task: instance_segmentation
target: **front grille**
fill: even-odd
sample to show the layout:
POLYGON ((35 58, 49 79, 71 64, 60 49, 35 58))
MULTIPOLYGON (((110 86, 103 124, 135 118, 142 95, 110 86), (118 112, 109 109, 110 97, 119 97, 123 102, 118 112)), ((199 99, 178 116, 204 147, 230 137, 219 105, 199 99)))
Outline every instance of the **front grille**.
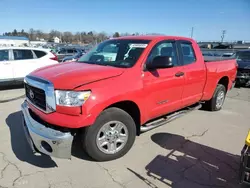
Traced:
POLYGON ((238 69, 237 74, 239 76, 241 76, 250 77, 250 69, 238 69))
POLYGON ((46 96, 45 91, 39 88, 34 87, 29 85, 25 83, 25 88, 26 96, 29 100, 32 103, 39 108, 45 111, 46 111, 46 96))

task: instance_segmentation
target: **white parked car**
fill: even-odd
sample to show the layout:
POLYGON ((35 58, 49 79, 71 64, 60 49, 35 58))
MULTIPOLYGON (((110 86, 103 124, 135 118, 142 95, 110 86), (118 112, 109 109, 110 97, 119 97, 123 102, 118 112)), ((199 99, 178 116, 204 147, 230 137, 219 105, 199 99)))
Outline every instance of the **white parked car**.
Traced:
POLYGON ((56 55, 52 53, 50 49, 33 48, 23 47, 0 47, 0 85, 2 84, 11 83, 17 81, 23 81, 23 78, 31 72, 39 68, 50 65, 57 64, 59 63, 56 55))

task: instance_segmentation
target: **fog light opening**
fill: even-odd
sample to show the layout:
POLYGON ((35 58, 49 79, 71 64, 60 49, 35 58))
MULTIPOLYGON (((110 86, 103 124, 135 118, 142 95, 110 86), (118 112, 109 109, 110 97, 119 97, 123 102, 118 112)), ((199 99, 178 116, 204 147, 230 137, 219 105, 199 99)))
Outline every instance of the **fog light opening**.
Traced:
POLYGON ((53 151, 51 146, 46 142, 45 141, 41 141, 41 145, 43 149, 50 153, 52 153, 52 151, 53 151))

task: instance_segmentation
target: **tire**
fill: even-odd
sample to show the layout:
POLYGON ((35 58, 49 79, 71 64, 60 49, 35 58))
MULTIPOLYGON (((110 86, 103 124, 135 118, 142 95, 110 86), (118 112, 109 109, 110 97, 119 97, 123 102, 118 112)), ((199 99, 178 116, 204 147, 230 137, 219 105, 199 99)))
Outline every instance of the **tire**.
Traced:
POLYGON ((133 119, 128 113, 123 110, 118 108, 113 107, 105 110, 100 114, 93 125, 87 128, 82 136, 82 140, 83 146, 87 153, 90 157, 97 161, 108 161, 116 159, 121 157, 125 155, 131 148, 134 143, 136 135, 136 125, 133 119), (122 133, 124 141, 120 146, 124 145, 118 152, 118 150, 112 153, 106 153, 109 145, 111 149, 111 144, 112 144, 119 148, 119 144, 115 142, 119 140, 115 137, 121 135, 122 133), (116 130, 116 125, 119 130, 118 125, 123 126, 123 127, 119 133, 112 133, 111 125, 116 124, 112 128, 116 130), (98 144, 97 138, 101 138, 100 137, 104 138, 106 144, 108 141, 108 145, 100 146, 102 144, 98 144), (113 134, 112 137, 108 133, 113 134), (109 139, 109 141, 106 140, 109 139), (123 135, 128 135, 126 136, 123 135))
POLYGON ((240 79, 236 79, 235 87, 238 88, 239 88, 245 85, 244 80, 240 79))
POLYGON ((223 106, 226 95, 226 89, 224 85, 220 84, 218 84, 216 88, 212 98, 208 101, 205 102, 204 107, 206 110, 213 111, 217 111, 221 110, 222 106, 223 106), (221 105, 216 105, 217 103, 217 99, 221 94, 222 92, 224 96, 222 101, 221 105))

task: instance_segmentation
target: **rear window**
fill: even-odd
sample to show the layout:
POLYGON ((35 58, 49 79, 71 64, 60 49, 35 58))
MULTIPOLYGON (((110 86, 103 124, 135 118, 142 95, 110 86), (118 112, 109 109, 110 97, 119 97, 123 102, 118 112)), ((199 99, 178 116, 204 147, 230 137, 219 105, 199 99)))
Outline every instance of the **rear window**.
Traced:
POLYGON ((40 58, 46 55, 47 53, 43 51, 35 50, 33 50, 35 54, 37 57, 38 58, 40 58))
POLYGON ((193 47, 192 48, 192 44, 186 43, 181 43, 182 54, 183 56, 184 65, 187 65, 195 62, 196 60, 196 58, 193 47))

